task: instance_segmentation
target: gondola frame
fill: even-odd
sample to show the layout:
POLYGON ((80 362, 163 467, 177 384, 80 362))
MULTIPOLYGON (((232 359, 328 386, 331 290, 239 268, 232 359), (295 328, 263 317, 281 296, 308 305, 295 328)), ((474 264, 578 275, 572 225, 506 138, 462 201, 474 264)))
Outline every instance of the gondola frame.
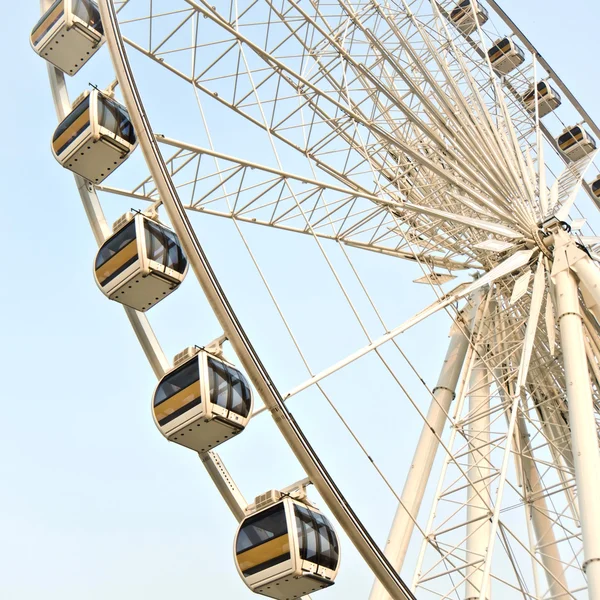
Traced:
POLYGON ((523 104, 525 108, 531 115, 535 114, 536 108, 536 96, 542 93, 538 89, 539 85, 543 83, 546 87, 548 91, 545 95, 539 97, 538 106, 539 117, 541 118, 549 114, 561 105, 562 99, 559 93, 553 88, 548 79, 541 79, 523 94, 523 104))
POLYGON ((563 156, 573 162, 580 160, 593 152, 597 149, 597 143, 594 137, 581 125, 576 125, 564 129, 561 135, 556 138, 556 142, 559 149, 563 156), (563 148, 563 143, 558 140, 568 134, 573 141, 567 148, 563 148), (576 133, 572 133, 578 128, 582 135, 582 139, 576 140, 576 133))
MULTIPOLYGON (((186 277, 189 267, 189 263, 186 259, 186 266, 182 274, 153 260, 147 254, 145 221, 154 221, 142 213, 137 213, 114 232, 105 242, 107 242, 128 226, 133 220, 135 229, 136 247, 138 260, 116 276, 109 284, 103 286, 98 278, 96 266, 97 257, 103 248, 105 244, 100 247, 94 259, 93 269, 95 282, 104 295, 115 301, 120 302, 117 292, 125 285, 135 277, 149 278, 147 277, 159 278, 164 281, 166 290, 162 291, 158 300, 147 305, 137 306, 123 302, 122 303, 141 312, 144 312, 155 305, 166 297, 178 287, 186 277)), ((167 228, 161 223, 160 227, 167 228)))
MULTIPOLYGON (((203 349, 198 349, 197 353, 190 359, 179 364, 165 374, 158 383, 152 396, 151 409, 153 419, 157 428, 167 440, 199 452, 206 452, 237 435, 244 430, 251 418, 253 407, 253 397, 252 388, 248 385, 250 396, 250 405, 248 415, 244 417, 232 411, 211 402, 208 360, 210 358, 227 366, 241 373, 237 367, 225 359, 210 353, 203 349), (159 422, 156 416, 154 400, 159 387, 166 377, 178 369, 194 361, 198 361, 201 402, 163 426, 159 422), (221 426, 218 436, 214 425, 216 443, 209 443, 202 446, 195 442, 205 425, 216 420, 221 426)), ((201 436, 205 439, 209 436, 201 436)))
MULTIPOLYGON (((50 28, 41 38, 38 44, 34 44, 32 31, 30 35, 30 45, 35 52, 65 74, 71 76, 77 74, 100 48, 105 43, 105 36, 92 29, 77 15, 73 12, 73 0, 62 0, 63 10, 62 17, 55 22, 50 28), (58 35, 64 37, 75 28, 82 35, 89 40, 91 44, 86 52, 87 56, 80 59, 80 64, 76 65, 74 69, 65 70, 55 61, 51 60, 52 54, 46 51, 55 40, 58 35), (61 33, 64 27, 66 33, 61 33)), ((64 43, 69 42, 66 39, 64 43)))
POLYGON ((503 75, 506 75, 525 62, 525 58, 524 51, 509 37, 505 37, 497 40, 488 52, 488 56, 493 69, 503 75), (504 41, 508 41, 509 45, 508 51, 504 51, 501 47, 501 45, 504 41), (499 56, 495 58, 491 53, 495 48, 498 48, 499 56))
POLYGON ((481 5, 477 0, 469 1, 469 6, 461 6, 465 0, 460 0, 455 7, 449 14, 449 19, 460 32, 464 35, 469 35, 477 29, 477 25, 482 25, 486 23, 489 18, 489 14, 486 8, 481 5), (452 15, 458 10, 462 11, 462 15, 456 18, 452 15), (475 7, 477 11, 473 12, 473 4, 475 7))
MULTIPOLYGON (((98 184, 102 182, 124 162, 135 149, 138 144, 137 136, 134 144, 130 144, 121 138, 117 139, 116 134, 105 127, 100 126, 98 108, 100 97, 104 97, 113 102, 117 101, 95 88, 86 91, 77 98, 71 109, 70 115, 88 98, 89 125, 79 133, 77 137, 70 142, 64 153, 57 153, 54 147, 54 135, 50 145, 52 152, 56 160, 64 167, 94 184, 98 184), (80 160, 76 156, 86 144, 105 144, 120 156, 119 161, 113 161, 113 166, 107 167, 106 173, 101 173, 100 177, 92 179, 86 177, 74 169, 72 163, 80 160)), ((68 117, 68 114, 58 125, 57 130, 68 117)), ((91 150, 90 146, 86 149, 91 150)))
POLYGON ((260 510, 248 515, 238 526, 233 545, 233 556, 237 571, 247 587, 253 592, 273 598, 284 599, 300 598, 305 595, 333 585, 341 565, 341 550, 337 533, 333 532, 336 537, 338 558, 335 570, 325 568, 301 558, 299 536, 294 507, 297 505, 313 512, 322 513, 313 507, 293 498, 288 496, 260 510), (290 551, 290 559, 259 572, 248 576, 244 575, 239 565, 237 551, 237 542, 241 531, 248 518, 254 517, 278 505, 283 503, 285 513, 290 551), (309 579, 320 582, 314 587, 302 586, 301 581, 309 579), (288 576, 292 581, 284 580, 284 583, 292 583, 287 588, 275 583, 288 576), (296 587, 301 590, 295 595, 289 595, 289 587, 296 587), (279 591, 280 595, 270 595, 267 591, 275 594, 279 591))

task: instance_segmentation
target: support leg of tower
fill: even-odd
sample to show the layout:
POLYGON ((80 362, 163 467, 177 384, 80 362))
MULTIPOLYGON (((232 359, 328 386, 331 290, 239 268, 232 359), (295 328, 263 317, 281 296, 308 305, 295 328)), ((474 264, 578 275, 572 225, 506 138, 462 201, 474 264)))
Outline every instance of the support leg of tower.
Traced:
POLYGON ((570 427, 582 531, 584 552, 584 569, 586 573, 590 600, 600 600, 600 510, 598 510, 598 500, 600 496, 600 455, 598 445, 598 436, 584 344, 584 335, 576 280, 566 259, 568 242, 561 244, 559 239, 555 252, 555 260, 552 275, 556 290, 557 312, 565 373, 570 427))

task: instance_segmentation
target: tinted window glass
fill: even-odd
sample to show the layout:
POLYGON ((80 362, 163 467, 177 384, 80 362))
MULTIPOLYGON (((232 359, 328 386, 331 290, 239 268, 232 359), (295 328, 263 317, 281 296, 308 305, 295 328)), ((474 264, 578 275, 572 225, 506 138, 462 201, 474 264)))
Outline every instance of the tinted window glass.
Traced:
POLYGON ((173 395, 186 388, 199 379, 200 375, 199 370, 199 365, 198 356, 193 359, 168 375, 161 383, 157 389, 154 399, 154 406, 159 405, 173 395))
POLYGON ((288 533, 284 505, 280 503, 246 520, 239 533, 236 543, 236 553, 239 554, 264 543, 288 533))
POLYGON ((97 255, 95 266, 97 270, 123 248, 136 239, 135 226, 135 221, 132 221, 118 232, 103 245, 97 255))
POLYGON ((98 8, 96 4, 91 0, 72 0, 72 12, 86 23, 93 29, 97 31, 101 34, 103 34, 103 29, 98 8))
POLYGON ((339 550, 337 538, 329 521, 321 514, 299 505, 294 506, 298 534, 300 557, 303 559, 329 569, 336 570, 339 558, 339 550))
POLYGON ((164 266, 183 274, 187 265, 187 261, 184 255, 177 237, 171 230, 145 219, 146 241, 146 250, 148 258, 164 266))
POLYGON ((316 524, 313 519, 310 512, 306 508, 295 505, 296 523, 298 532, 300 555, 302 559, 318 564, 318 541, 316 524))
MULTIPOLYGON (((60 124, 56 130, 53 137, 53 142, 56 142, 74 123, 81 116, 85 113, 88 113, 88 117, 84 125, 84 129, 89 123, 89 96, 79 104, 60 124)), ((60 144, 61 148, 67 145, 80 134, 81 128, 75 127, 71 135, 66 139, 61 140, 60 144)))
POLYGON ((339 550, 338 541, 332 526, 325 516, 321 514, 312 512, 318 525, 319 540, 320 546, 319 565, 329 569, 336 570, 339 559, 339 550))
POLYGON ((229 410, 245 418, 249 415, 251 400, 251 394, 249 385, 246 379, 241 372, 211 357, 207 358, 209 374, 210 400, 211 402, 229 410))
POLYGON ((208 361, 209 365, 210 387, 210 396, 211 402, 224 408, 229 409, 228 399, 231 386, 229 380, 229 375, 227 367, 222 363, 213 360, 209 358, 208 361))
POLYGON ((231 405, 230 410, 244 417, 248 415, 250 404, 250 389, 243 375, 237 370, 230 368, 229 373, 232 388, 231 395, 231 405))
POLYGON ((98 97, 98 122, 100 126, 107 129, 130 144, 134 144, 136 140, 135 133, 127 111, 122 105, 115 101, 99 94, 98 97))

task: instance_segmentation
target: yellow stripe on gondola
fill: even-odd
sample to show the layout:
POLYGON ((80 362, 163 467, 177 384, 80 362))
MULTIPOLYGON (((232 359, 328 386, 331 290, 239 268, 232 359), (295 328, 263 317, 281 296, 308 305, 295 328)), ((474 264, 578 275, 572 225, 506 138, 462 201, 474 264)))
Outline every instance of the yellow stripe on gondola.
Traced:
POLYGON ((178 392, 154 408, 156 418, 159 422, 186 405, 201 396, 200 385, 200 381, 196 380, 191 384, 178 392))
POLYGON ((96 276, 101 285, 110 276, 127 262, 137 255, 137 244, 135 239, 134 239, 112 257, 105 263, 95 270, 96 276))
POLYGON ((60 17, 60 16, 63 11, 63 3, 60 3, 54 10, 50 15, 48 15, 35 34, 32 39, 34 45, 37 45, 42 37, 44 36, 60 17), (48 22, 51 22, 50 26, 46 26, 48 22))
POLYGON ((237 555, 237 560, 239 567, 242 572, 246 571, 290 552, 289 536, 285 534, 258 546, 250 549, 237 555))
POLYGON ((560 143, 560 147, 563 151, 569 148, 576 143, 582 140, 584 136, 580 133, 570 137, 569 139, 561 144, 560 143))
POLYGON ((89 107, 88 110, 84 111, 56 140, 53 140, 53 147, 56 154, 58 155, 70 138, 86 125, 89 121, 89 107))

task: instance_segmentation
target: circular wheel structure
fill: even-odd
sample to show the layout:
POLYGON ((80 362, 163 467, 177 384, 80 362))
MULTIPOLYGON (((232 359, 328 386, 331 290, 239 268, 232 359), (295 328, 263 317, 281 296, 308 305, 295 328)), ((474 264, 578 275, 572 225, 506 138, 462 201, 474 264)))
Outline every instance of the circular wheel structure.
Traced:
MULTIPOLYGON (((369 599, 600 599, 600 462, 597 427, 600 373, 600 274, 593 225, 600 202, 599 170, 594 160, 600 129, 525 36, 493 0, 366 1, 256 0, 211 4, 201 0, 97 0, 104 47, 69 84, 75 98, 91 79, 101 97, 116 97, 127 110, 140 147, 129 159, 121 146, 118 172, 94 181, 75 175, 78 189, 99 247, 113 234, 104 210, 115 220, 133 207, 149 221, 170 223, 200 287, 179 292, 148 314, 158 322, 192 319, 198 305, 216 316, 218 335, 197 339, 215 326, 200 324, 173 352, 198 343, 204 361, 221 357, 226 340, 230 382, 251 381, 255 403, 247 429, 236 439, 214 441, 233 455, 268 437, 277 449, 250 464, 263 480, 278 466, 284 440, 300 468, 274 476, 272 488, 289 478, 281 489, 247 503, 216 451, 199 452, 204 466, 238 522, 281 496, 302 503, 306 486, 335 525, 351 563, 359 555, 375 577, 369 599), (393 505, 398 508, 386 538, 374 514, 393 505), (437 359, 440 373, 437 382, 430 369, 437 359)), ((126 313, 158 379, 173 369, 144 313, 125 306, 126 313)), ((59 121, 73 110, 63 72, 48 66, 59 121)), ((42 13, 63 4, 42 0, 42 13)), ((322 517, 299 506, 307 521, 322 517)))

